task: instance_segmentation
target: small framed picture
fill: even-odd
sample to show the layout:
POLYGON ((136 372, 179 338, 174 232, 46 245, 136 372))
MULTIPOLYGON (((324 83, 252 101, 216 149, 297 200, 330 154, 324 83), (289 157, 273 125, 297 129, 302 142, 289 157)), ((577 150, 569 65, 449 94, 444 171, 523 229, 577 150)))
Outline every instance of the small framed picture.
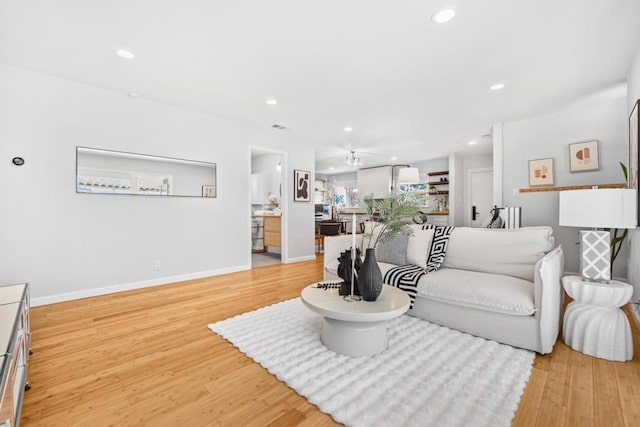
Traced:
POLYGON ((569 144, 570 162, 570 172, 577 172, 598 170, 599 168, 598 140, 591 141, 569 144))
POLYGON ((216 196, 216 186, 214 185, 202 185, 202 197, 213 198, 217 197, 216 196))
POLYGON ((529 160, 529 187, 540 186, 554 186, 554 181, 553 158, 548 158, 544 159, 529 160))
POLYGON ((309 202, 311 198, 310 195, 310 172, 302 170, 294 170, 294 201, 299 202, 309 202))

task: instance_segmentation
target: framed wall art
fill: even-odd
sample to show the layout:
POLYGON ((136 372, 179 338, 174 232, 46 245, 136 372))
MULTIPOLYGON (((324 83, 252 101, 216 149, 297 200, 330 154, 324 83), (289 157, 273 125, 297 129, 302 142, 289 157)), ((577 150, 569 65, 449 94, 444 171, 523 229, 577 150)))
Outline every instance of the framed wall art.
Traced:
POLYGON ((553 158, 548 158, 544 159, 529 160, 529 187, 540 186, 554 186, 553 163, 553 158))
POLYGON ((310 172, 302 170, 294 170, 294 201, 299 202, 310 202, 310 172))
POLYGON ((216 196, 216 186, 214 185, 202 185, 202 197, 215 198, 216 196))
MULTIPOLYGON (((640 132, 639 111, 640 100, 637 100, 632 110, 629 120, 629 153, 628 176, 628 188, 637 190, 639 192, 638 196, 640 196, 640 189, 638 183, 638 166, 639 162, 638 141, 640 132)), ((640 225, 640 197, 638 200, 638 220, 640 225)))
POLYGON ((577 172, 598 170, 599 168, 598 140, 591 141, 569 144, 570 162, 570 172, 577 172))

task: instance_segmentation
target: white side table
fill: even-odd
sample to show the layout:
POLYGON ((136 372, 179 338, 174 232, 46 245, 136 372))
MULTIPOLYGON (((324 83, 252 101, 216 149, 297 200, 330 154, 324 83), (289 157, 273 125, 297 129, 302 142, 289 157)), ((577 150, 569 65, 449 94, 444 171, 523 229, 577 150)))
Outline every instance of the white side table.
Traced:
POLYGON ((631 285, 614 280, 610 284, 585 281, 579 276, 564 276, 562 280, 563 286, 568 295, 575 300, 567 306, 564 317, 563 334, 563 341, 573 349, 592 356, 609 360, 620 361, 625 361, 633 358, 633 345, 631 331, 628 319, 620 308, 630 300, 633 290, 631 285))

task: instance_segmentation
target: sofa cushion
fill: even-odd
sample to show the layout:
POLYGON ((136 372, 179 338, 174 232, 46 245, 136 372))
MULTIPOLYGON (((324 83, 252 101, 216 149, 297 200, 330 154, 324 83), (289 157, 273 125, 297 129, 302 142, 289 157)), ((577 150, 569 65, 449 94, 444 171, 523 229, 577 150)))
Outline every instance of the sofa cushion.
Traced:
POLYGON ((391 239, 384 241, 380 241, 376 247, 375 252, 376 258, 378 262, 383 262, 398 265, 403 265, 407 264, 407 245, 408 247, 409 236, 399 233, 391 239))
POLYGON ((464 227, 455 228, 451 234, 447 251, 443 265, 446 268, 454 268, 481 272, 507 275, 533 282, 534 278, 534 267, 537 261, 554 247, 554 240, 552 234, 552 227, 527 227, 513 230, 472 228, 464 227))
POLYGON ((434 233, 434 229, 422 230, 422 225, 415 224, 411 226, 413 233, 413 235, 409 237, 407 248, 406 260, 408 264, 418 265, 422 267, 426 267, 427 260, 432 240, 434 233))
POLYGON ((525 280, 509 276, 471 271, 445 268, 428 274, 421 278, 418 284, 418 296, 441 302, 488 311, 519 316, 531 316, 536 311, 534 303, 534 284, 525 280))

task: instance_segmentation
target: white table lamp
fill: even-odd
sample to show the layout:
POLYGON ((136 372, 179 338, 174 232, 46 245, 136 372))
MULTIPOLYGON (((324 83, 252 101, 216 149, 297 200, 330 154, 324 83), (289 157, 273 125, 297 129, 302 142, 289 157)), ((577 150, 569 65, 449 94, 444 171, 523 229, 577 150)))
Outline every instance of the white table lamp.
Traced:
POLYGON ((635 228, 637 223, 636 213, 637 209, 636 189, 599 189, 595 188, 588 190, 559 191, 559 226, 591 227, 595 230, 587 231, 581 231, 581 274, 584 279, 592 281, 609 282, 611 278, 610 235, 609 231, 596 230, 600 228, 635 228))

